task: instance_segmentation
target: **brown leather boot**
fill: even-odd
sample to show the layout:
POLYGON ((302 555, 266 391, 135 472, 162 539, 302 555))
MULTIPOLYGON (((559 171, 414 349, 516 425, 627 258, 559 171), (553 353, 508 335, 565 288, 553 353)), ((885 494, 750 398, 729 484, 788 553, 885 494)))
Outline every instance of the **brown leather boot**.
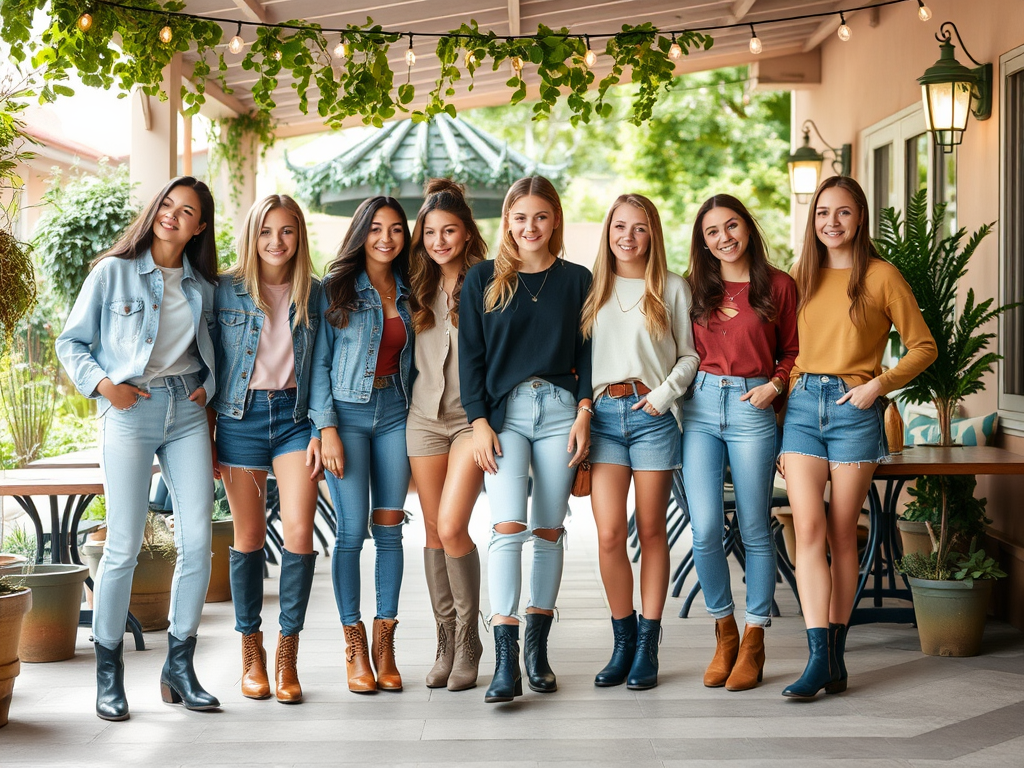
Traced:
POLYGON ((478 618, 480 598, 480 563, 478 551, 475 547, 470 553, 458 558, 446 557, 448 573, 457 617, 456 621, 453 666, 447 682, 448 691, 458 691, 473 688, 477 683, 479 665, 483 647, 478 634, 478 618))
POLYGON ((263 634, 260 630, 251 634, 242 636, 242 659, 243 667, 241 683, 241 690, 244 697, 255 699, 266 699, 271 695, 266 663, 266 653, 263 646, 263 634))
POLYGON ((426 677, 427 688, 441 688, 446 686, 452 669, 455 647, 456 615, 446 562, 446 557, 443 549, 424 548, 424 564, 427 585, 437 629, 437 646, 435 662, 426 677))
POLYGON ((343 626, 346 642, 346 665, 349 691, 360 693, 367 693, 376 692, 377 688, 376 681, 370 663, 368 645, 364 626, 361 621, 356 624, 343 626))
POLYGON ((398 619, 383 619, 375 618, 373 625, 371 655, 377 675, 377 686, 378 690, 398 691, 402 690, 402 680, 396 665, 394 651, 394 633, 398 623, 398 619))
POLYGON ((297 673, 297 657, 299 638, 298 634, 286 636, 279 634, 275 664, 276 696, 281 703, 290 704, 296 704, 302 701, 303 696, 297 673))
POLYGON ((725 686, 728 691, 739 691, 751 689, 762 681, 765 660, 764 637, 764 628, 759 626, 746 625, 735 664, 725 686))
POLYGON ((703 682, 706 687, 721 687, 725 685, 735 664, 738 652, 739 640, 738 628, 732 615, 716 620, 715 630, 717 643, 715 655, 705 673, 703 682))

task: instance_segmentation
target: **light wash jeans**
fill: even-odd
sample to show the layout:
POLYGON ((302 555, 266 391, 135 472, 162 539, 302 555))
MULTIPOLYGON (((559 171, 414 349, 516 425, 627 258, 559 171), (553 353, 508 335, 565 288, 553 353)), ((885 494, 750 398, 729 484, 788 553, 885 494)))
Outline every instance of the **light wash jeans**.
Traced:
POLYGON ((746 556, 746 624, 761 626, 769 625, 776 575, 776 553, 770 529, 770 508, 776 457, 776 423, 772 407, 761 410, 739 398, 750 389, 765 383, 768 379, 722 376, 699 372, 694 382, 694 397, 684 403, 683 454, 684 485, 690 512, 695 564, 708 612, 718 620, 734 612, 729 569, 723 545, 724 525, 724 469, 727 462, 731 468, 740 533, 746 556))
POLYGON ((338 431, 345 452, 344 478, 339 479, 327 471, 326 479, 337 516, 337 533, 332 562, 332 575, 337 606, 343 625, 350 626, 360 622, 360 556, 368 528, 374 540, 376 551, 375 576, 377 618, 393 619, 397 616, 404 566, 402 525, 370 525, 371 510, 403 510, 410 480, 410 468, 406 448, 406 400, 400 389, 393 385, 384 389, 373 389, 369 403, 333 402, 339 421, 338 431))
POLYGON ((526 541, 533 540, 533 561, 529 607, 554 610, 561 579, 564 556, 564 531, 555 542, 533 536, 533 530, 561 529, 568 509, 568 501, 576 470, 567 466, 572 455, 567 452, 569 434, 576 417, 576 401, 572 394, 546 381, 533 379, 520 383, 509 396, 503 429, 498 436, 503 456, 497 457, 498 474, 485 474, 484 481, 491 509, 492 527, 504 522, 517 522, 527 526, 523 532, 504 535, 493 530, 489 546, 488 575, 491 615, 518 616, 522 578, 522 549, 526 541), (528 516, 528 493, 531 466, 533 473, 533 493, 528 516))
POLYGON ((210 578, 211 562, 211 519, 213 504, 213 483, 210 438, 205 409, 187 398, 199 385, 198 375, 164 378, 165 386, 151 386, 149 398, 141 398, 125 412, 110 408, 102 419, 102 459, 107 511, 107 538, 95 585, 93 632, 95 641, 112 650, 120 643, 124 635, 133 577, 144 534, 152 475, 151 468, 154 453, 159 459, 162 475, 173 505, 175 517, 174 535, 178 556, 172 584, 169 632, 181 641, 197 633, 210 578))

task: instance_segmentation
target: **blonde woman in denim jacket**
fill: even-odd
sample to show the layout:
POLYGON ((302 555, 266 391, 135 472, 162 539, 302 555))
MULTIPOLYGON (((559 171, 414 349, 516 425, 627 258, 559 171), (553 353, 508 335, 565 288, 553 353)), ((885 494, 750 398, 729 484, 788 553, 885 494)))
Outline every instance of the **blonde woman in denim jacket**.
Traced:
POLYGON ((172 587, 167 657, 161 675, 162 700, 194 710, 216 709, 220 702, 200 686, 193 667, 196 636, 209 580, 213 486, 209 432, 204 405, 216 393, 211 329, 216 260, 214 236, 214 202, 207 185, 189 176, 173 179, 157 194, 116 245, 97 260, 78 297, 56 345, 58 357, 81 394, 98 399, 102 425, 102 461, 107 509, 108 537, 95 584, 93 632, 97 662, 97 716, 107 720, 128 720, 129 710, 124 687, 123 640, 133 574, 145 529, 153 455, 157 457, 174 506, 174 536, 178 554, 172 587))

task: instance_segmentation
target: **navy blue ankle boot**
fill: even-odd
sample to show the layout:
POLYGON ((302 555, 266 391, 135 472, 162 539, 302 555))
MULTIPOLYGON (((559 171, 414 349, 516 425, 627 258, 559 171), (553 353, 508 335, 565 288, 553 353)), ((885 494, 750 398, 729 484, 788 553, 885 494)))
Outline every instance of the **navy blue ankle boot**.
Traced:
POLYGON ((847 625, 829 623, 829 644, 832 655, 831 662, 833 676, 831 681, 825 686, 825 694, 834 694, 846 691, 848 682, 848 674, 844 659, 846 639, 848 629, 847 625))
POLYGON ((519 624, 495 624, 493 630, 495 645, 496 667, 491 683, 485 695, 485 702, 489 703, 510 702, 515 697, 523 695, 522 674, 519 663, 519 624))
POLYGON ((635 610, 628 617, 621 619, 611 619, 613 631, 613 650, 610 662, 595 676, 595 685, 599 687, 617 686, 625 682, 633 662, 636 653, 637 637, 637 616, 635 610))
POLYGON ((109 649, 97 642, 94 643, 96 659, 97 690, 96 707, 97 716, 104 720, 119 721, 130 719, 129 709, 125 693, 124 682, 123 641, 114 649, 109 649))
POLYGON ((557 691, 557 682, 556 677, 549 664, 547 649, 549 632, 553 621, 553 616, 539 613, 528 613, 526 617, 526 625, 523 654, 529 686, 533 691, 546 693, 557 691))
POLYGON ((807 633, 809 652, 809 658, 803 674, 797 681, 783 690, 782 695, 786 697, 808 699, 812 698, 832 681, 831 654, 829 643, 829 630, 825 628, 808 628, 807 633))
POLYGON ((639 615, 638 624, 636 651, 627 680, 627 688, 633 690, 644 690, 657 686, 659 665, 658 656, 659 645, 661 638, 661 620, 651 620, 639 615))

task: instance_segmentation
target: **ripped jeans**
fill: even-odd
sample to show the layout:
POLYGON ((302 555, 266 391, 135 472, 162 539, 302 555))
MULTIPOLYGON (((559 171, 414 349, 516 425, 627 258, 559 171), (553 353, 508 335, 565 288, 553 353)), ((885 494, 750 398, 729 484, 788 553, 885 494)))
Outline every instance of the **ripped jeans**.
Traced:
POLYGON ((563 529, 555 542, 533 535, 536 530, 561 530, 569 506, 568 501, 576 470, 567 466, 572 455, 567 450, 569 434, 576 417, 576 400, 570 392, 539 379, 530 379, 519 384, 509 396, 504 425, 498 437, 503 455, 496 458, 498 474, 485 474, 484 480, 491 510, 492 534, 488 550, 488 582, 491 615, 518 616, 522 581, 522 552, 524 543, 533 539, 533 555, 529 607, 554 610, 562 574, 565 534, 563 529), (521 524, 525 528, 517 533, 498 533, 493 527, 508 522, 521 524), (528 503, 531 468, 533 479, 532 503, 528 503))

